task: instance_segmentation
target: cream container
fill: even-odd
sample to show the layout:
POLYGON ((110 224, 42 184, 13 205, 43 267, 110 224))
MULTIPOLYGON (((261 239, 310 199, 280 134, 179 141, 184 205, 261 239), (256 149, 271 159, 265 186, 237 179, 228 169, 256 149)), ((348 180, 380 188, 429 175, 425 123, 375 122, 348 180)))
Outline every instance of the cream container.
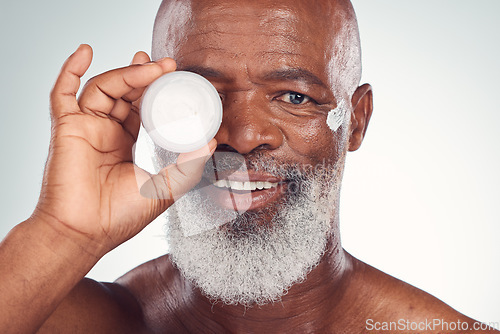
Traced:
POLYGON ((142 124, 154 143, 167 150, 178 153, 195 151, 208 143, 216 135, 222 120, 222 105, 220 97, 214 86, 205 78, 195 73, 183 71, 176 71, 164 75, 152 83, 145 92, 141 105, 141 114, 142 124))

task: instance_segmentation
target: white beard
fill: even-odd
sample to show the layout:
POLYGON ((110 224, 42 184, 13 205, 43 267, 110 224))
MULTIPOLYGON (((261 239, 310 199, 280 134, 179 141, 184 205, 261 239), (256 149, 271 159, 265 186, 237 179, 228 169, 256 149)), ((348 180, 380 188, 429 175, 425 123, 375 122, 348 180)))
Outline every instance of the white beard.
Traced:
POLYGON ((338 231, 331 228, 337 211, 338 197, 341 172, 338 166, 343 166, 343 159, 339 160, 334 168, 326 172, 305 173, 299 183, 301 191, 285 195, 274 207, 276 213, 270 222, 264 221, 266 213, 274 208, 267 208, 257 212, 247 212, 240 215, 224 226, 206 231, 195 235, 185 236, 182 226, 186 221, 201 222, 219 217, 234 217, 235 213, 223 209, 202 197, 197 190, 187 194, 168 211, 168 239, 171 258, 184 277, 192 282, 209 298, 214 301, 221 301, 227 304, 258 305, 279 301, 292 285, 302 282, 310 271, 317 265, 326 249, 328 238, 338 231))

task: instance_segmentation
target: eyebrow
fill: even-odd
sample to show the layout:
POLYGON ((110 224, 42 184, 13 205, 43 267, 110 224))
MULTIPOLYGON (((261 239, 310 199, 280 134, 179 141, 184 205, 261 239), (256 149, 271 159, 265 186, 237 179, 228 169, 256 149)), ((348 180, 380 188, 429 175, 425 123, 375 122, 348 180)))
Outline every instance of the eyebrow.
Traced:
MULTIPOLYGON (((298 81, 313 85, 318 85, 328 89, 328 86, 317 76, 311 72, 305 69, 301 68, 283 68, 266 73, 263 77, 264 80, 269 81, 298 81)), ((223 73, 210 67, 201 66, 193 65, 180 69, 180 70, 192 72, 200 75, 207 78, 223 78, 225 77, 223 73)))
POLYGON ((315 85, 319 85, 327 88, 323 81, 317 76, 311 72, 305 69, 301 68, 284 68, 267 73, 264 77, 265 80, 274 81, 299 81, 304 82, 308 84, 315 85))
POLYGON ((179 70, 192 72, 200 75, 206 78, 223 78, 224 76, 221 72, 209 67, 199 66, 193 65, 195 66, 190 66, 183 68, 179 70))

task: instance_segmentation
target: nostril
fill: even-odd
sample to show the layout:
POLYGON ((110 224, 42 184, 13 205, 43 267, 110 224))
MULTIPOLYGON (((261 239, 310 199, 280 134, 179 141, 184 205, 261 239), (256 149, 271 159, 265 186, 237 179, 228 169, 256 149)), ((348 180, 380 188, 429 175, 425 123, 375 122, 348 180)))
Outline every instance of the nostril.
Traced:
POLYGON ((254 149, 255 151, 262 150, 268 150, 272 149, 272 146, 269 144, 262 144, 260 145, 254 149))

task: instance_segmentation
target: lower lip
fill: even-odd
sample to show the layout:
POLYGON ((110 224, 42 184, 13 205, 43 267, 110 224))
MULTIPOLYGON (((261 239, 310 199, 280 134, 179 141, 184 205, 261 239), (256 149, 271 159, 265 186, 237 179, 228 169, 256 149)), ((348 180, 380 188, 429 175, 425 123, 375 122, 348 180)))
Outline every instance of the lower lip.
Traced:
POLYGON ((268 189, 249 191, 232 191, 228 188, 220 188, 215 186, 207 181, 206 180, 207 185, 203 187, 201 191, 217 205, 225 209, 241 212, 256 210, 267 206, 271 203, 275 202, 281 198, 285 192, 287 187, 286 183, 280 183, 275 187, 268 189))

